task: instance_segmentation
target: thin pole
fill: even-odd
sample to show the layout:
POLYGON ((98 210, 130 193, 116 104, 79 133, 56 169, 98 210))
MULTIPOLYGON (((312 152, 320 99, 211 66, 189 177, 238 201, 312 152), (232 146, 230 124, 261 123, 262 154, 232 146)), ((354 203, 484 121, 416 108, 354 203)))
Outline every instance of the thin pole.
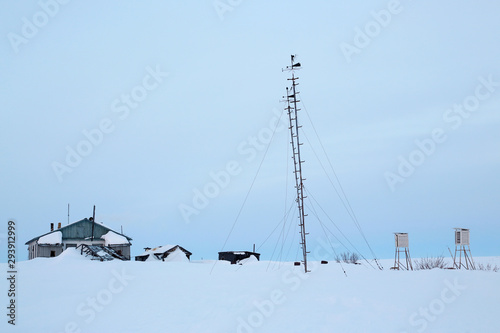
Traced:
POLYGON ((68 219, 67 223, 69 224, 70 214, 70 205, 68 202, 68 219))
POLYGON ((92 223, 93 221, 92 226, 92 235, 91 239, 93 242, 94 238, 94 233, 95 217, 95 204, 93 207, 93 219, 92 223))

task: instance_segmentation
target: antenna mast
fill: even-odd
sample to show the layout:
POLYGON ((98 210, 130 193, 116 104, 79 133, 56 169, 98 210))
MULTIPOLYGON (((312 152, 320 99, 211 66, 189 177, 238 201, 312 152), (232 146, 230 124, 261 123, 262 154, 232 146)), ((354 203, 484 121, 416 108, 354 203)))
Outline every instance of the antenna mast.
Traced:
POLYGON ((286 70, 291 71, 291 78, 286 79, 292 81, 292 86, 286 88, 286 99, 287 105, 286 109, 289 117, 289 126, 291 138, 292 152, 294 164, 295 186, 297 193, 296 201, 298 206, 299 214, 299 222, 301 238, 301 244, 303 255, 303 261, 305 273, 309 272, 307 269, 307 256, 306 237, 307 234, 305 230, 305 216, 308 216, 304 212, 304 190, 303 182, 305 179, 302 174, 302 163, 305 162, 301 160, 300 151, 300 147, 302 144, 299 139, 299 127, 297 116, 300 110, 297 106, 297 103, 300 102, 297 98, 298 91, 296 89, 299 77, 295 77, 295 70, 301 69, 301 65, 299 62, 295 62, 295 55, 291 55, 291 65, 286 67, 286 70))
POLYGON ((94 233, 95 217, 95 204, 93 207, 92 227, 92 234, 91 241, 95 240, 94 239, 94 233))

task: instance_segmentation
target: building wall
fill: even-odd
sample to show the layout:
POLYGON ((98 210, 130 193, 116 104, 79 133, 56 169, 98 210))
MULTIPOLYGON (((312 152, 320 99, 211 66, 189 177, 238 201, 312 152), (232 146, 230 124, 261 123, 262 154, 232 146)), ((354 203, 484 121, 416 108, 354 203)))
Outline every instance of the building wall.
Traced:
MULTIPOLYGON (((81 244, 92 245, 100 245, 104 246, 104 240, 101 239, 92 241, 88 240, 71 240, 63 241, 63 244, 59 245, 51 245, 39 244, 35 241, 28 244, 28 258, 29 260, 40 257, 51 257, 51 251, 54 251, 55 256, 59 255, 68 248, 75 247, 75 248, 81 244)), ((116 245, 112 246, 116 251, 121 250, 121 254, 130 260, 130 245, 116 245)))
MULTIPOLYGON (((44 257, 50 258, 52 253, 56 257, 62 253, 66 248, 76 247, 81 244, 92 245, 100 245, 104 246, 104 241, 102 240, 92 242, 90 241, 71 241, 71 240, 60 245, 53 245, 37 244, 36 241, 32 242, 28 244, 28 259, 30 260, 35 258, 44 257)), ((123 256, 129 261, 131 257, 130 254, 130 244, 120 244, 118 245, 111 245, 110 247, 123 256)))
POLYGON ((63 250, 63 246, 61 245, 41 245, 36 243, 36 241, 34 241, 28 244, 28 259, 32 259, 40 257, 45 257, 50 258, 52 253, 53 254, 53 258, 61 254, 63 250))
POLYGON ((70 247, 76 247, 82 244, 91 245, 104 245, 104 240, 100 239, 94 239, 94 241, 88 240, 67 239, 66 239, 63 240, 64 248, 65 249, 66 249, 70 247))
POLYGON ((45 258, 55 257, 59 255, 63 252, 63 246, 61 245, 43 245, 37 244, 35 245, 36 257, 47 257, 45 258))
POLYGON ((34 258, 35 258, 34 243, 36 242, 32 242, 28 244, 28 259, 30 260, 34 258))
POLYGON ((126 244, 120 244, 116 245, 112 245, 108 246, 110 247, 116 251, 117 253, 122 255, 123 256, 128 260, 130 260, 131 256, 130 255, 130 245, 126 244))

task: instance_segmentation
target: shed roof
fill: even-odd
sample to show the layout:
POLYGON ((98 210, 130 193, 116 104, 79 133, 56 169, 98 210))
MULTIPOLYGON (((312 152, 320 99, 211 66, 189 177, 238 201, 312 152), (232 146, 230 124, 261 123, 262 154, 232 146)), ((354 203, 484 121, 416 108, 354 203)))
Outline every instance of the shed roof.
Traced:
POLYGON ((226 254, 243 255, 248 255, 246 254, 253 255, 260 255, 260 253, 258 253, 250 251, 222 251, 217 253, 222 254, 226 254))
POLYGON ((99 239, 110 231, 111 231, 118 235, 125 237, 127 241, 131 241, 132 238, 117 232, 106 226, 101 223, 96 222, 94 223, 87 218, 86 218, 62 227, 34 238, 25 243, 25 246, 34 241, 38 241, 42 237, 58 232, 62 232, 62 241, 69 239, 76 240, 89 240, 92 236, 92 225, 94 225, 94 239, 99 239))
POLYGON ((175 248, 178 248, 187 254, 191 255, 193 254, 182 247, 178 245, 164 245, 162 246, 158 246, 158 247, 147 250, 143 253, 137 256, 138 257, 146 256, 152 254, 164 254, 165 252, 174 251, 175 248))

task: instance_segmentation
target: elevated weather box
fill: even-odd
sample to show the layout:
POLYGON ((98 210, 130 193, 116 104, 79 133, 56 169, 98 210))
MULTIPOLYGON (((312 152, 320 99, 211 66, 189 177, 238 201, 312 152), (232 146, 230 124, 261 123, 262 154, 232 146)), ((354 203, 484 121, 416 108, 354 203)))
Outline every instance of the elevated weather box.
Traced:
POLYGON ((407 248, 409 247, 409 244, 408 233, 395 233, 395 244, 396 248, 398 248, 402 247, 407 248))
POLYGON ((455 228, 455 245, 470 245, 469 243, 470 237, 470 233, 469 229, 457 228, 455 228))

